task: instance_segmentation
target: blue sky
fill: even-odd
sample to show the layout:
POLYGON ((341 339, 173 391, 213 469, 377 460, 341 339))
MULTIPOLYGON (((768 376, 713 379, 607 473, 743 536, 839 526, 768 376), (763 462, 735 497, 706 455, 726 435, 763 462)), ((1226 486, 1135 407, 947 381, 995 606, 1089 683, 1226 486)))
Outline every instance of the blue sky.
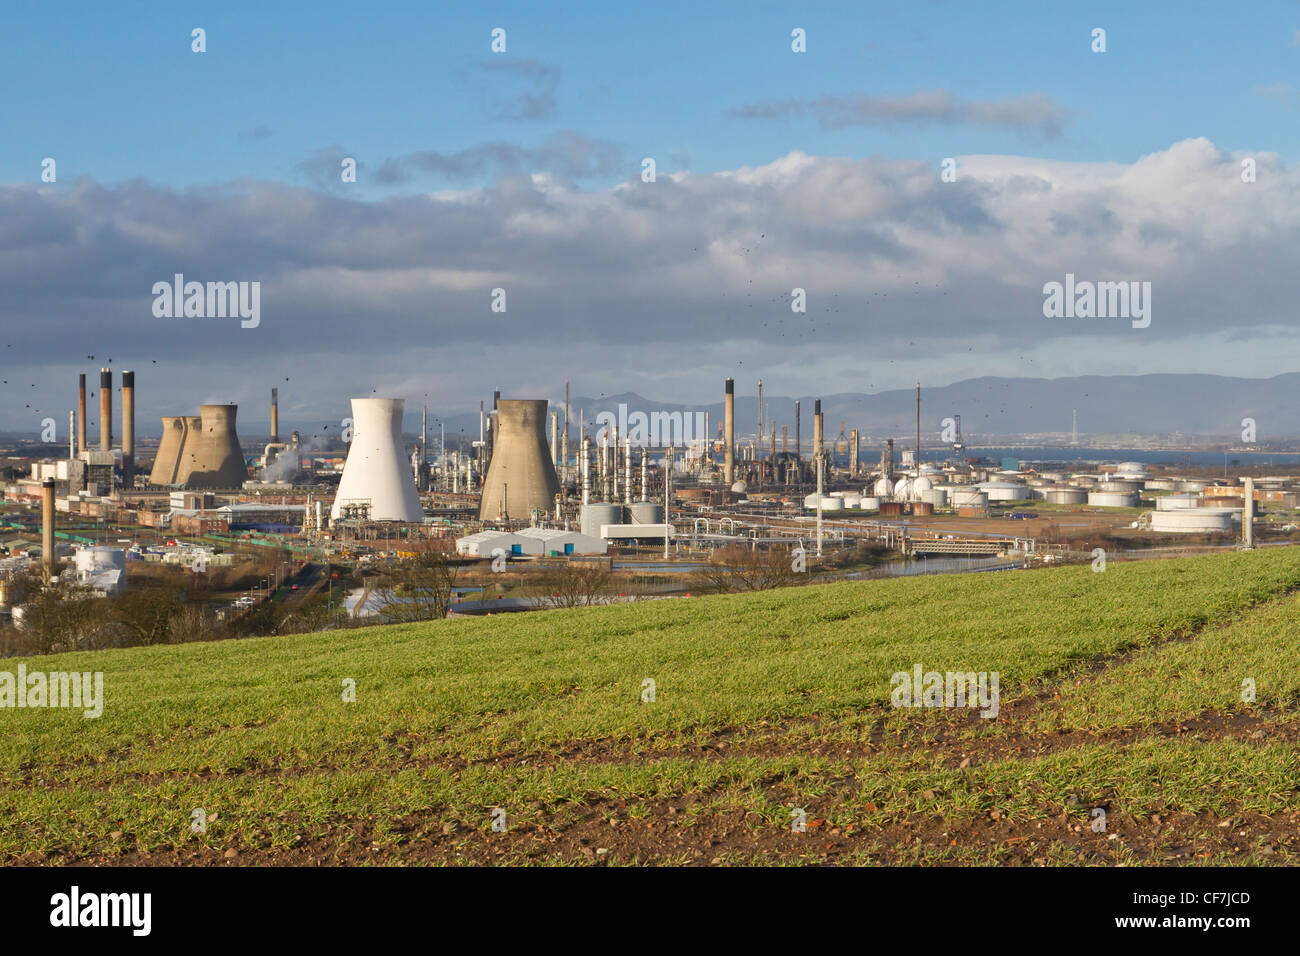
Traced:
POLYGON ((721 377, 763 378, 774 394, 870 392, 979 377, 1195 372, 1262 378, 1300 367, 1300 330, 1291 278, 1300 270, 1300 3, 1016 3, 383 3, 5 3, 0 38, 0 338, 0 428, 69 407, 69 381, 105 361, 142 372, 140 415, 179 414, 203 401, 256 402, 279 382, 285 417, 326 418, 352 395, 408 395, 450 412, 468 410, 500 383, 517 397, 561 394, 564 378, 588 396, 635 390, 655 400, 713 401, 721 377), (1152 283, 1155 319, 1146 327, 1045 318, 1042 288, 1067 277, 1152 283), (259 324, 154 315, 152 287, 180 272, 192 281, 261 283, 259 324), (359 182, 340 182, 340 158, 358 160, 359 182), (487 309, 494 288, 509 291, 508 314, 487 309), (943 158, 959 159, 958 181, 940 180, 943 158), (642 158, 656 159, 657 182, 641 182, 642 158), (791 52, 792 29, 806 30, 807 53, 791 52), (40 181, 43 158, 57 161, 57 182, 40 181), (191 52, 192 28, 206 30, 206 53, 191 52), (507 53, 491 53, 491 32, 505 29, 507 53), (793 289, 806 290, 808 312, 792 312, 793 289), (1091 51, 1093 28, 1106 30, 1106 53, 1091 51), (27 390, 16 403, 3 389, 21 378, 27 390), (1242 180, 1242 162, 1258 164, 1257 180, 1242 180))
MULTIPOLYGON (((796 148, 819 155, 933 158, 970 153, 1024 153, 1050 158, 1127 161, 1190 136, 1205 136, 1226 150, 1264 149, 1294 156, 1300 126, 1284 92, 1259 90, 1299 81, 1300 48, 1292 44, 1300 15, 1296 3, 1252 3, 1247 16, 1210 3, 847 3, 465 4, 401 3, 60 3, 7 2, 0 83, 6 91, 0 181, 31 179, 44 156, 56 157, 65 183, 83 174, 108 184, 139 177, 177 187, 249 177, 298 181, 297 164, 315 150, 336 143, 364 162, 421 150, 453 151, 500 139, 536 146, 554 129, 571 129, 617 144, 630 157, 655 156, 662 170, 714 171, 768 162, 796 148), (729 111, 746 103, 861 92, 894 97, 939 88, 965 100, 998 100, 1042 92, 1070 114, 1059 134, 920 122, 823 130, 810 116, 781 123, 734 119, 729 111), (483 69, 494 60, 536 61, 554 69, 554 113, 526 121, 498 118, 496 104, 531 88, 527 79, 483 69), (507 29, 508 53, 494 58, 488 49, 491 29, 507 29), (192 54, 189 33, 194 25, 207 29, 208 53, 192 54), (791 54, 789 32, 796 25, 808 33, 808 53, 791 54), (1108 52, 1092 54, 1089 34, 1096 25, 1107 29, 1108 52)), ((437 189, 450 181, 429 175, 419 185, 437 189)), ((592 186, 623 176, 591 177, 592 186)))

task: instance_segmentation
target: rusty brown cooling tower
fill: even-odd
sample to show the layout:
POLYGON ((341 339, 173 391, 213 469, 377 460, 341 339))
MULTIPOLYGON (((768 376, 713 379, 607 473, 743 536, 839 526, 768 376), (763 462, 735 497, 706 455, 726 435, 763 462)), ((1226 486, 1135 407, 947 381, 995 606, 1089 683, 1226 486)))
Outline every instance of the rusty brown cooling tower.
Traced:
POLYGON ((111 451, 112 445, 112 406, 111 402, 112 384, 112 371, 107 368, 102 368, 100 375, 100 451, 111 451))
POLYGON ((130 371, 122 371, 122 457, 123 489, 130 489, 134 487, 134 427, 135 409, 134 396, 134 373, 130 371))
POLYGON ((182 451, 186 439, 188 418, 181 416, 163 416, 162 421, 162 436, 149 481, 152 485, 169 485, 177 483, 182 451))
POLYGON ((480 520, 494 520, 499 518, 526 519, 534 508, 549 514, 560 490, 556 471, 550 459, 545 433, 545 422, 548 404, 546 400, 503 400, 498 401, 495 419, 493 452, 485 479, 480 506, 480 520))
POLYGON ((204 404, 200 406, 199 426, 196 435, 190 427, 183 447, 177 480, 192 489, 210 489, 239 488, 249 477, 236 432, 237 405, 204 404))
POLYGON ((84 373, 79 375, 79 405, 77 430, 78 438, 78 454, 87 451, 86 408, 86 377, 84 373))

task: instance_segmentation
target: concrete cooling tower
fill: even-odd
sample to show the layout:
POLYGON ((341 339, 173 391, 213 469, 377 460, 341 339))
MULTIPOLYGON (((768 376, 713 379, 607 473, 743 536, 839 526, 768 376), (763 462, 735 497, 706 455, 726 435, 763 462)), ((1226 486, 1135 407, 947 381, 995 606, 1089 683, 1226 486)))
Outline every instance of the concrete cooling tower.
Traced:
POLYGON ((554 507, 554 497, 560 490, 556 471, 551 461, 545 434, 547 400, 501 400, 497 408, 494 449, 485 479, 480 506, 480 520, 495 520, 500 518, 527 519, 534 508, 548 514, 554 507))
POLYGON ((181 454, 187 429, 187 419, 183 417, 172 417, 164 416, 162 420, 162 436, 149 481, 155 485, 170 485, 176 483, 181 454))
POLYGON ((331 522, 343 517, 345 506, 357 506, 366 511, 370 520, 411 522, 416 523, 423 521, 423 511, 410 467, 404 455, 401 434, 401 423, 404 407, 404 399, 374 398, 353 398, 352 403, 353 435, 340 484, 331 511, 331 522))
POLYGON ((188 420, 186 439, 182 450, 178 480, 193 489, 240 488, 248 478, 248 472, 236 433, 237 405, 223 405, 209 404, 200 406, 199 426, 196 433, 192 418, 188 420))

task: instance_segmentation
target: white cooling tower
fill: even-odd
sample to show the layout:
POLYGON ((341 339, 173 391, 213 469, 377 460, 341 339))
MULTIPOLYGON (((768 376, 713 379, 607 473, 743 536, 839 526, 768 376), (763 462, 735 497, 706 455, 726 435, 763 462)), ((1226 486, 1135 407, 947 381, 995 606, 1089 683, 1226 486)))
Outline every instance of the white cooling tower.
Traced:
POLYGON ((420 522, 424 516, 412 474, 403 451, 400 429, 405 400, 384 398, 353 398, 352 403, 353 434, 343 474, 331 511, 331 521, 338 520, 346 506, 358 506, 373 520, 420 522))

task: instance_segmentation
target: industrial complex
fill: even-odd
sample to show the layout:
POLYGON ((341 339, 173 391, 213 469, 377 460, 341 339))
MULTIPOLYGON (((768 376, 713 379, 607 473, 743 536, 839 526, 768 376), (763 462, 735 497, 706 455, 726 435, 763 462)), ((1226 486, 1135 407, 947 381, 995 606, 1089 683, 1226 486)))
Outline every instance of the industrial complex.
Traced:
MULTIPOLYGON (((352 397, 350 426, 333 445, 307 447, 295 430, 286 440, 280 434, 278 389, 270 389, 270 435, 241 443, 234 404, 200 404, 197 414, 164 415, 156 448, 136 441, 134 372, 121 373, 120 435, 113 432, 113 372, 100 369, 99 439, 92 447, 86 430, 86 375, 80 375, 66 456, 33 458, 4 485, 6 523, 13 532, 0 559, 0 612, 21 619, 18 578, 38 562, 43 581, 78 581, 103 596, 129 588, 131 560, 221 566, 248 549, 273 547, 331 569, 396 561, 429 549, 465 566, 523 574, 562 562, 594 563, 615 570, 654 568, 662 583, 642 596, 663 597, 689 589, 666 582, 729 551, 807 555, 814 563, 875 548, 893 562, 923 562, 939 554, 981 560, 1003 569, 1078 558, 1096 535, 1118 535, 1136 555, 1146 540, 1195 540, 1204 547, 1254 547, 1257 525, 1271 535, 1295 530, 1285 517, 1300 504, 1298 484, 1289 477, 1178 475, 1137 462, 1049 464, 970 457, 957 414, 950 441, 923 443, 920 384, 912 435, 869 436, 841 421, 837 438, 828 440, 820 399, 812 401, 811 442, 803 441, 802 401, 793 402, 793 421, 775 421, 757 382, 759 419, 743 432, 736 418, 736 381, 721 381, 724 413, 714 432, 682 413, 575 415, 566 401, 494 396, 480 406, 479 440, 453 448, 430 444, 425 408, 418 435, 403 434, 404 397, 352 397)), ((373 596, 362 595, 352 605, 373 607, 373 596)), ((542 606, 526 602, 497 609, 542 606)))

